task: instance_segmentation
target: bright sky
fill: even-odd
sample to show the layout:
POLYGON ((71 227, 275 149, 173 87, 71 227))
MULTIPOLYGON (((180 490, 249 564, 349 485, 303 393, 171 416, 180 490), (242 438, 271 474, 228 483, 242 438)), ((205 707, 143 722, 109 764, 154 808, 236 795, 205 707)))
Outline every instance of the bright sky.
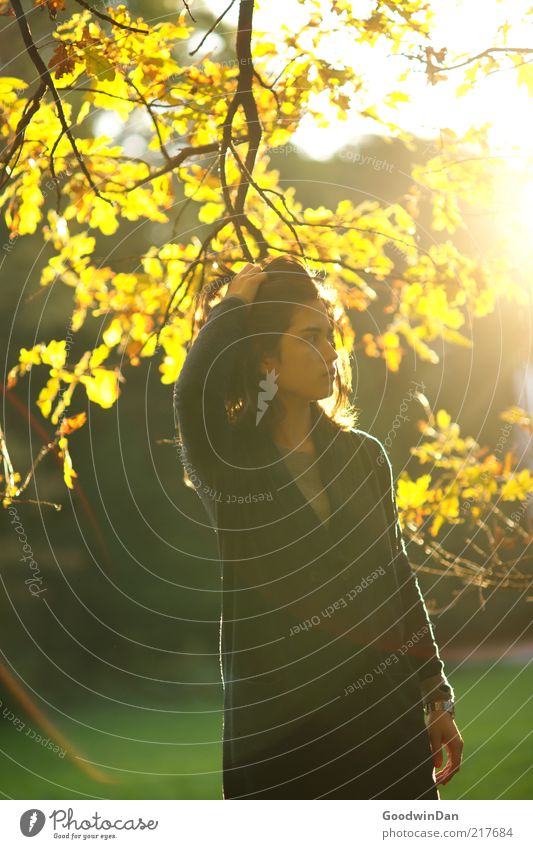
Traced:
MULTIPOLYGON (((401 85, 411 98, 410 103, 400 103, 402 127, 428 139, 437 137, 440 129, 448 127, 460 133, 472 125, 493 124, 489 140, 494 151, 507 154, 511 162, 532 155, 532 144, 526 123, 531 113, 532 102, 526 87, 516 85, 516 70, 503 71, 479 78, 474 91, 458 99, 454 92, 462 81, 462 69, 449 73, 449 80, 430 86, 422 67, 405 82, 398 84, 399 75, 413 63, 402 56, 389 56, 385 44, 373 46, 356 45, 348 38, 333 34, 325 48, 325 58, 334 63, 339 59, 364 68, 368 89, 375 102, 401 85)), ((431 6, 437 15, 433 31, 433 47, 438 50, 446 45, 450 54, 457 52, 473 55, 495 44, 498 26, 508 17, 516 22, 531 5, 531 0, 431 0, 431 6)), ((312 117, 306 116, 293 140, 303 151, 316 158, 318 150, 325 160, 348 143, 357 143, 358 137, 373 132, 386 133, 386 129, 369 119, 361 119, 355 110, 349 112, 348 121, 339 121, 324 103, 324 116, 332 119, 328 128, 317 127, 312 117)), ((253 15, 256 28, 275 36, 281 20, 289 29, 301 25, 307 19, 310 6, 305 0, 260 0, 253 15)), ((515 24, 508 32, 508 45, 528 47, 533 43, 533 24, 515 24)), ((366 17, 374 4, 371 0, 352 0, 355 13, 366 17)), ((227 0, 202 0, 217 16, 228 6, 227 0)), ((237 22, 238 2, 225 18, 226 26, 237 22)), ((214 34, 206 44, 206 52, 218 48, 220 41, 214 34)), ((332 14, 328 9, 331 4, 324 0, 324 18, 332 14)), ((390 109, 390 120, 400 118, 400 112, 390 109)), ((216 61, 216 51, 211 57, 216 61)))

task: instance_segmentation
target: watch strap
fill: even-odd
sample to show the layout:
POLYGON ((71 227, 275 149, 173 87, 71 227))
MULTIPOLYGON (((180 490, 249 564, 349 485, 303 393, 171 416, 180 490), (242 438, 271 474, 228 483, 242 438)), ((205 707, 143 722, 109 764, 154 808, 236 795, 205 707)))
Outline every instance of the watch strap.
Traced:
POLYGON ((455 702, 451 699, 447 699, 445 700, 433 700, 428 702, 424 704, 424 711, 426 716, 428 716, 430 712, 435 711, 437 712, 442 711, 446 711, 450 713, 452 717, 455 717, 455 702))

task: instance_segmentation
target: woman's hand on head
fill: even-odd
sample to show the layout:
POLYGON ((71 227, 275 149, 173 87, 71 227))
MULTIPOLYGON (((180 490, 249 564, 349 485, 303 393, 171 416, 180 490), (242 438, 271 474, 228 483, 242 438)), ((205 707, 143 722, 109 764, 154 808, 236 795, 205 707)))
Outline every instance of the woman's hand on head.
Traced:
POLYGON ((237 273, 230 283, 225 297, 238 296, 250 304, 254 301, 260 284, 266 279, 267 273, 262 271, 258 265, 247 262, 247 265, 237 273))

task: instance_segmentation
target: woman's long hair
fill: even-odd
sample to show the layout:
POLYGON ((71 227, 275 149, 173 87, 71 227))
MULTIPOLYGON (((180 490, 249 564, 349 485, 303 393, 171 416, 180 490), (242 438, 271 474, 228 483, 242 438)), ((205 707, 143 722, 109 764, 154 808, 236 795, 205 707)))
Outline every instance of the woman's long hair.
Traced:
MULTIPOLYGON (((247 309, 246 338, 241 341, 236 364, 226 395, 226 408, 229 419, 244 434, 253 432, 257 435, 263 428, 272 433, 275 425, 282 420, 284 412, 282 402, 276 394, 262 417, 256 424, 260 383, 263 378, 260 367, 263 354, 276 354, 282 335, 290 328, 295 309, 303 305, 322 304, 325 308, 335 335, 339 339, 337 369, 333 392, 328 398, 311 401, 312 413, 323 415, 338 430, 349 430, 357 425, 359 411, 350 401, 352 374, 347 351, 343 346, 344 339, 341 326, 336 318, 337 298, 334 290, 318 279, 317 273, 309 269, 298 259, 288 254, 260 262, 261 270, 267 273, 267 278, 259 285, 257 296, 247 309)), ((199 297, 196 315, 196 332, 204 325, 214 301, 219 302, 219 291, 230 283, 235 273, 218 261, 222 275, 204 288, 199 297)))

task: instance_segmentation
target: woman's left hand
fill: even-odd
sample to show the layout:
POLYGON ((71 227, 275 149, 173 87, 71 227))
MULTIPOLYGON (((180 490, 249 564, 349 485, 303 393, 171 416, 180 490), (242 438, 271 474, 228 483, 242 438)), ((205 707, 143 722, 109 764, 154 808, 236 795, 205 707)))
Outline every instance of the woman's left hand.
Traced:
POLYGON ((427 720, 427 725, 434 765, 436 769, 442 766, 443 760, 443 746, 447 750, 447 761, 445 767, 435 774, 436 785, 445 784, 459 771, 461 764, 464 742, 452 716, 449 712, 445 711, 430 711, 427 720))

